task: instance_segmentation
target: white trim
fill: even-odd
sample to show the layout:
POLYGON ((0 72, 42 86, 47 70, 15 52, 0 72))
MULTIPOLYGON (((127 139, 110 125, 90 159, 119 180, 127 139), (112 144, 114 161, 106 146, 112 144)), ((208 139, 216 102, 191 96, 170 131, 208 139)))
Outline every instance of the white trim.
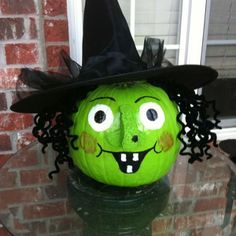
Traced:
POLYGON ((217 135, 217 140, 219 141, 227 139, 236 139, 236 128, 225 128, 221 130, 213 130, 213 133, 214 131, 217 135))
POLYGON ((207 45, 236 45, 236 40, 207 40, 207 45))
POLYGON ((180 43, 178 60, 178 64, 186 64, 186 56, 188 48, 188 37, 190 16, 191 0, 183 0, 181 8, 182 8, 181 14, 180 31, 180 43))
POLYGON ((165 46, 164 44, 165 49, 170 50, 179 50, 180 46, 179 44, 166 44, 165 46))
POLYGON ((204 29, 206 10, 207 0, 192 0, 190 15, 189 33, 188 42, 188 48, 186 64, 201 64, 201 56, 203 43, 204 29))
POLYGON ((69 36, 70 54, 71 58, 77 62, 81 65, 82 65, 82 47, 83 27, 83 17, 82 0, 67 0, 67 6, 68 26, 69 36))
POLYGON ((207 0, 206 7, 205 21, 203 37, 202 50, 201 60, 201 64, 203 64, 204 65, 206 61, 206 56, 208 41, 209 25, 210 20, 211 4, 211 0, 207 0))
POLYGON ((135 36, 135 16, 136 4, 136 0, 130 0, 130 31, 133 38, 134 40, 135 36))
POLYGON ((183 0, 182 5, 181 29, 180 36, 180 49, 179 56, 178 60, 179 64, 201 64, 201 57, 203 42, 204 28, 206 13, 207 0, 183 0))

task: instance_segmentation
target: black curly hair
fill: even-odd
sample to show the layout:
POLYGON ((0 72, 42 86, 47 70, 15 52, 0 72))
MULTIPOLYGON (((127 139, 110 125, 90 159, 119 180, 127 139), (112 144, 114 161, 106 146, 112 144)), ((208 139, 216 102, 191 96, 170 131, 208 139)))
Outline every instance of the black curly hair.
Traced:
POLYGON ((196 94, 194 90, 189 90, 183 86, 175 85, 164 85, 160 85, 168 94, 171 100, 175 101, 178 106, 179 110, 179 114, 177 116, 177 121, 181 124, 182 128, 178 135, 178 139, 180 140, 183 145, 180 151, 180 155, 186 155, 190 156, 189 163, 193 163, 195 161, 202 161, 204 156, 208 159, 213 156, 207 151, 210 149, 210 143, 217 147, 217 136, 212 130, 221 128, 219 125, 220 121, 217 117, 219 113, 216 108, 215 100, 207 101, 203 95, 196 94), (211 116, 208 114, 214 114, 211 116))
MULTIPOLYGON (((219 121, 217 118, 218 112, 216 109, 214 101, 206 101, 203 95, 195 94, 194 90, 190 90, 182 86, 174 85, 176 86, 165 84, 157 85, 161 87, 166 91, 170 98, 172 100, 178 105, 179 113, 177 116, 177 121, 181 124, 182 128, 178 135, 178 138, 183 145, 180 151, 180 155, 186 155, 190 156, 189 163, 193 163, 195 161, 202 161, 204 156, 208 159, 213 156, 208 152, 210 147, 209 144, 210 143, 217 147, 216 139, 217 140, 216 134, 211 130, 215 128, 219 128, 219 121), (209 113, 214 114, 213 117, 208 116, 209 113)), ((42 151, 43 153, 49 144, 51 144, 53 149, 58 153, 55 160, 55 170, 49 173, 49 177, 52 178, 54 174, 58 173, 60 169, 59 165, 67 162, 69 168, 73 168, 73 161, 69 154, 69 144, 74 149, 79 149, 74 144, 78 136, 70 133, 70 127, 74 125, 71 119, 71 114, 75 113, 78 109, 74 106, 72 106, 59 113, 52 112, 48 113, 39 113, 35 116, 34 121, 35 125, 32 132, 39 142, 43 144, 42 151)))
POLYGON ((73 124, 73 122, 70 118, 70 114, 74 113, 76 111, 75 108, 70 110, 68 109, 64 111, 59 113, 51 112, 46 112, 38 113, 34 118, 34 123, 35 125, 32 131, 32 133, 38 140, 43 145, 42 150, 43 154, 50 143, 53 149, 57 154, 56 158, 54 162, 55 170, 49 173, 49 178, 52 179, 54 174, 59 173, 60 169, 59 165, 67 162, 70 169, 74 166, 72 159, 69 155, 69 144, 75 149, 79 149, 74 144, 74 142, 79 136, 70 134, 70 128, 73 124))

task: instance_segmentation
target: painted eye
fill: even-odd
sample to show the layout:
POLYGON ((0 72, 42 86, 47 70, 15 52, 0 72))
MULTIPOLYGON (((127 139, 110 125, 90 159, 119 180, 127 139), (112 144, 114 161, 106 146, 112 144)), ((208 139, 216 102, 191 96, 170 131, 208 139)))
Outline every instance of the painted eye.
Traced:
POLYGON ((113 114, 111 108, 106 105, 100 104, 98 104, 91 109, 88 115, 88 121, 90 125, 95 131, 99 132, 103 131, 107 129, 112 125, 114 117, 113 118, 113 114))
POLYGON ((141 105, 139 111, 140 120, 146 129, 152 130, 159 129, 162 127, 165 121, 165 116, 163 111, 160 105, 157 104, 152 102, 148 102, 141 105))

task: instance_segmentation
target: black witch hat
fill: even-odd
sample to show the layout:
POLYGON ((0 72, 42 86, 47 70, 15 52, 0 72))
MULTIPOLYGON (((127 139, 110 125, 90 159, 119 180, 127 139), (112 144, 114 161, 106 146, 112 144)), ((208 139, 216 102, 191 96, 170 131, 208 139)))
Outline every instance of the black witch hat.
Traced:
POLYGON ((72 95, 78 99, 93 88, 99 85, 104 84, 138 81, 145 80, 156 84, 161 83, 170 83, 182 85, 189 89, 195 89, 201 87, 217 78, 217 72, 209 67, 197 65, 190 65, 174 66, 164 67, 160 65, 163 58, 163 43, 158 40, 150 38, 145 40, 142 56, 139 56, 133 40, 127 23, 123 15, 117 0, 86 0, 84 19, 83 50, 83 64, 81 67, 64 53, 64 60, 70 72, 70 76, 54 73, 46 73, 34 70, 26 69, 22 69, 19 80, 28 86, 35 89, 30 95, 23 98, 11 106, 11 110, 18 112, 33 113, 52 111, 62 111, 64 107, 68 105, 69 99, 72 95))

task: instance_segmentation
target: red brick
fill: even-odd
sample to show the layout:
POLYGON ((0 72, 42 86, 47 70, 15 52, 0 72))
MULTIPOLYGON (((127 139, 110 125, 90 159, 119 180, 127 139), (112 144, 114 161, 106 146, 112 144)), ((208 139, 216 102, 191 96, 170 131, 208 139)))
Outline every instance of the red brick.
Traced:
POLYGON ((4 227, 1 223, 0 221, 0 235, 3 236, 12 236, 12 234, 7 230, 8 229, 4 227))
POLYGON ((20 73, 20 69, 16 68, 14 70, 14 68, 12 69, 0 69, 0 88, 6 89, 10 88, 14 88, 14 89, 16 88, 16 84, 17 78, 20 73))
POLYGON ((16 179, 17 177, 16 172, 9 172, 9 170, 5 168, 1 169, 0 170, 0 189, 5 188, 9 188, 16 187, 17 183, 16 184, 16 179))
POLYGON ((7 131, 20 130, 28 128, 32 126, 33 122, 33 116, 30 114, 11 113, 1 113, 0 116, 0 131, 7 131))
POLYGON ((23 231, 24 229, 26 232, 30 230, 31 235, 36 235, 34 236, 41 235, 46 235, 46 222, 44 221, 40 221, 28 222, 15 218, 14 219, 14 229, 23 231))
MULTIPOLYGON (((59 236, 73 236, 84 235, 80 233, 82 232, 72 231, 74 232, 70 231, 72 232, 67 232, 54 234, 52 235, 59 236)), ((169 236, 168 234, 167 236, 169 236)))
POLYGON ((36 64, 38 61, 38 48, 37 44, 32 43, 30 44, 7 44, 5 47, 6 56, 6 60, 7 64, 36 64))
POLYGON ((184 185, 175 186, 173 187, 172 196, 174 199, 179 198, 193 198, 209 196, 215 196, 218 194, 219 190, 222 186, 220 182, 218 183, 213 182, 207 183, 200 183, 184 185))
MULTIPOLYGON (((22 231, 24 232, 20 232, 16 235, 23 236, 38 236, 36 235, 32 235, 31 231, 30 233, 28 232, 26 232, 22 231)), ((28 229, 27 231, 29 231, 28 229)), ((57 236, 58 236, 58 235, 57 234, 57 236)))
POLYGON ((182 229, 197 228, 202 228, 207 227, 220 225, 223 223, 224 213, 220 211, 216 211, 212 213, 199 214, 186 216, 177 216, 174 221, 174 228, 178 230, 182 229))
POLYGON ((171 231, 173 227, 173 225, 172 218, 158 218, 153 221, 152 222, 152 232, 155 233, 162 232, 171 231))
POLYGON ((27 230, 27 228, 26 224, 23 224, 22 221, 21 223, 19 219, 14 218, 13 222, 14 220, 13 225, 14 223, 14 229, 19 230, 27 230))
POLYGON ((30 22, 29 30, 30 38, 32 39, 36 39, 38 35, 38 32, 35 18, 29 18, 30 22))
POLYGON ((65 204, 62 200, 61 202, 51 203, 39 204, 35 205, 31 205, 25 206, 23 212, 25 220, 26 219, 30 219, 45 218, 49 217, 60 216, 65 215, 65 204))
POLYGON ((46 169, 36 169, 34 170, 29 170, 21 171, 20 173, 20 177, 22 186, 28 185, 39 184, 47 184, 53 182, 49 179, 48 174, 49 171, 46 169))
POLYGON ((36 140, 36 138, 31 134, 33 133, 24 132, 20 132, 19 134, 18 132, 17 139, 17 150, 19 150, 27 146, 36 140))
POLYGON ((58 1, 52 0, 44 0, 43 3, 43 11, 44 15, 53 16, 62 15, 66 15, 67 11, 66 0, 56 0, 58 1))
POLYGON ((65 20, 45 20, 44 28, 45 34, 45 40, 48 42, 55 42, 64 41, 68 41, 68 22, 65 20))
POLYGON ((37 222, 30 222, 28 228, 30 228, 32 232, 32 234, 37 235, 46 235, 47 228, 46 223, 45 221, 37 221, 39 222, 35 221, 37 222))
POLYGON ((9 207, 9 205, 15 204, 28 203, 33 203, 37 201, 43 200, 43 193, 41 189, 37 187, 38 188, 32 188, 16 189, 12 189, 1 191, 0 192, 0 200, 1 198, 0 204, 0 208, 4 208, 9 207))
POLYGON ((1 24, 0 31, 0 40, 18 39, 22 38, 22 35, 23 37, 25 31, 24 24, 24 19, 22 18, 0 18, 0 26, 1 24))
POLYGON ((0 134, 0 151, 10 151, 12 148, 11 143, 10 136, 6 134, 0 134))
POLYGON ((181 214, 186 214, 191 212, 192 210, 192 200, 188 201, 186 201, 172 202, 168 205, 167 210, 168 208, 168 213, 171 212, 171 214, 175 215, 178 214, 178 215, 181 214))
POLYGON ((214 226, 216 227, 212 227, 197 229, 195 229, 190 232, 189 236, 224 236, 224 233, 220 226, 214 226))
POLYGON ((219 191, 218 196, 220 196, 225 197, 228 190, 228 181, 223 181, 219 184, 221 184, 219 187, 219 191))
MULTIPOLYGON (((222 159, 217 156, 219 156, 219 152, 220 152, 219 148, 215 148, 213 145, 209 145, 212 146, 212 156, 213 154, 214 158, 209 158, 211 159, 207 160, 207 164, 208 168, 224 167, 227 168, 227 163, 222 159)), ((201 163, 203 164, 202 161, 201 163)))
MULTIPOLYGON (((156 233, 152 232, 152 236, 177 236, 173 233, 168 233, 166 232, 162 233, 164 232, 160 233, 156 233)), ((181 236, 183 236, 182 234, 181 236)))
POLYGON ((212 181, 219 180, 225 180, 229 179, 230 175, 230 173, 229 169, 225 166, 219 166, 221 167, 208 168, 204 170, 204 175, 199 179, 202 181, 209 181, 214 180, 212 181))
POLYGON ((69 47, 67 46, 48 46, 46 50, 47 52, 47 58, 48 66, 51 67, 59 67, 61 64, 61 58, 60 54, 61 50, 66 50, 64 51, 69 52, 69 47))
POLYGON ((17 169, 21 168, 37 166, 39 164, 38 155, 38 151, 36 150, 32 150, 28 149, 27 151, 19 151, 19 153, 12 157, 8 162, 6 165, 7 167, 12 169, 17 168, 17 169))
POLYGON ((49 231, 51 233, 57 232, 59 233, 64 231, 68 231, 70 232, 71 230, 80 229, 82 228, 82 221, 79 220, 79 218, 71 217, 66 217, 68 218, 63 217, 63 218, 51 220, 50 222, 49 231))
POLYGON ((48 199, 56 199, 54 198, 58 199, 65 198, 67 196, 67 192, 65 191, 66 187, 67 186, 62 187, 57 185, 53 186, 55 185, 51 185, 49 186, 45 186, 45 192, 48 199))
POLYGON ((67 197, 66 206, 66 210, 67 214, 72 214, 72 216, 75 212, 75 211, 72 207, 70 202, 69 201, 67 197))
POLYGON ((197 172, 195 168, 187 163, 187 159, 183 159, 183 157, 179 157, 178 162, 179 163, 181 162, 181 164, 177 164, 174 166, 173 171, 169 174, 170 184, 176 185, 177 184, 181 184, 192 183, 196 182, 197 176, 197 172))
POLYGON ((11 157, 11 155, 0 155, 0 170, 2 168, 11 157))
POLYGON ((211 198, 209 199, 203 199, 197 200, 196 205, 195 203, 194 211, 197 212, 203 211, 216 210, 220 209, 225 208, 226 204, 226 198, 211 198))
POLYGON ((7 104, 6 97, 5 93, 0 93, 0 111, 3 111, 7 109, 7 104))
POLYGON ((3 14, 30 14, 35 13, 36 9, 35 10, 34 0, 2 0, 1 3, 1 10, 3 14))

